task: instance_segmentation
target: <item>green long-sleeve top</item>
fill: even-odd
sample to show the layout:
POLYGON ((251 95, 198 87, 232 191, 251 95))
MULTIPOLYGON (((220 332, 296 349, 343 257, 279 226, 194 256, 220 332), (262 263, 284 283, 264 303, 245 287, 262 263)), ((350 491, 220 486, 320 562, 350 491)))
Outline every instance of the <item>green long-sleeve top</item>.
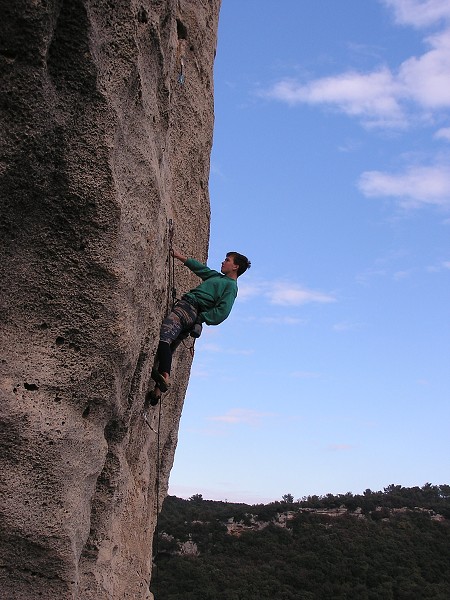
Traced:
POLYGON ((209 325, 217 325, 224 321, 230 314, 233 304, 236 298, 238 289, 236 280, 226 276, 212 269, 192 258, 188 258, 184 264, 194 273, 204 281, 201 284, 184 295, 194 300, 199 309, 199 319, 209 325))

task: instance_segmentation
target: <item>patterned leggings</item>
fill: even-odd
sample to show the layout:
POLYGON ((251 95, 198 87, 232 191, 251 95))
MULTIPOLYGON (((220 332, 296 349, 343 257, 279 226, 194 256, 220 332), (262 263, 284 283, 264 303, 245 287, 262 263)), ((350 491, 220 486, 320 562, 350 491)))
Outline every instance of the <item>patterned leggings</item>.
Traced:
POLYGON ((181 299, 174 307, 170 313, 163 321, 160 332, 160 340, 157 353, 157 357, 159 362, 158 372, 171 374, 172 354, 180 342, 192 328, 196 321, 198 313, 197 309, 185 300, 181 299))

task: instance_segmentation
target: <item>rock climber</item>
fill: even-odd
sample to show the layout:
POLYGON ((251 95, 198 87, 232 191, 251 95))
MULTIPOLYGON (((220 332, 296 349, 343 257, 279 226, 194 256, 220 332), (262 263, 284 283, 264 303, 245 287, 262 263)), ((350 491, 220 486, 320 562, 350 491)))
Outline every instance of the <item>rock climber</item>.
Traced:
POLYGON ((218 325, 229 316, 238 291, 237 278, 245 272, 252 265, 246 256, 236 252, 228 252, 221 266, 221 274, 194 259, 185 256, 173 249, 171 254, 203 280, 200 285, 186 293, 174 306, 171 312, 163 321, 160 332, 160 339, 157 351, 155 366, 152 371, 152 377, 156 382, 155 389, 149 392, 146 399, 153 406, 157 404, 163 392, 167 391, 170 385, 170 376, 173 352, 181 341, 192 331, 194 327, 199 328, 204 322, 208 325, 218 325))

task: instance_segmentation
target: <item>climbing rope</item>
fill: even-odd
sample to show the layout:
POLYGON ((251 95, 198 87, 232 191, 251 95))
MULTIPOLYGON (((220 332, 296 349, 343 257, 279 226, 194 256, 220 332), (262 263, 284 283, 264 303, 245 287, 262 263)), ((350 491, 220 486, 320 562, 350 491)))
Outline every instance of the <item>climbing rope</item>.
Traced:
MULTIPOLYGON (((144 409, 143 416, 144 420, 153 433, 157 435, 157 456, 155 482, 156 504, 156 519, 154 535, 153 559, 155 567, 151 581, 148 585, 150 590, 150 583, 152 583, 155 590, 157 586, 158 576, 158 568, 155 561, 159 553, 159 523, 160 501, 161 454, 160 439, 160 433, 162 409, 162 402, 163 398, 162 393, 159 402, 158 421, 156 430, 148 418, 147 412, 144 409)), ((167 238, 168 242, 168 280, 166 310, 166 315, 168 315, 174 307, 177 301, 177 293, 175 283, 175 258, 173 254, 173 249, 174 227, 172 219, 169 219, 168 224, 167 238)), ((201 334, 195 335, 191 334, 193 338, 191 345, 188 345, 185 338, 181 340, 183 344, 191 352, 192 358, 194 355, 194 349, 196 338, 201 334)))
POLYGON ((169 219, 168 224, 168 264, 169 262, 168 271, 168 292, 166 308, 166 317, 174 306, 176 302, 177 298, 177 293, 175 285, 175 259, 173 255, 173 247, 174 227, 172 219, 169 219))
MULTIPOLYGON (((160 466, 161 458, 160 435, 162 408, 162 394, 159 402, 158 419, 157 428, 154 429, 148 418, 147 412, 144 410, 143 417, 145 422, 151 430, 157 437, 157 455, 155 483, 156 505, 156 522, 155 526, 153 555, 155 559, 159 552, 159 526, 160 498, 160 466)), ((166 310, 166 316, 172 310, 177 300, 177 294, 175 284, 175 260, 173 254, 173 245, 174 229, 173 220, 169 218, 168 225, 168 231, 167 235, 168 243, 168 280, 166 310)), ((155 571, 151 580, 156 588, 158 569, 155 562, 155 571)))
MULTIPOLYGON (((158 555, 159 551, 159 519, 160 505, 159 501, 160 493, 160 463, 161 459, 160 452, 160 433, 161 417, 161 413, 162 397, 159 403, 158 419, 157 436, 157 457, 156 484, 156 521, 154 538, 155 546, 153 553, 155 560, 158 555)), ((158 577, 158 567, 154 561, 156 571, 153 580, 155 588, 156 586, 158 577)))
POLYGON ((155 483, 156 505, 156 521, 154 535, 153 556, 153 560, 155 567, 152 571, 152 576, 147 583, 149 590, 152 582, 154 588, 156 588, 157 582, 158 569, 155 560, 159 553, 159 520, 160 504, 159 500, 160 496, 160 474, 161 452, 160 435, 161 419, 162 409, 161 411, 162 397, 159 404, 157 429, 155 431, 149 421, 147 414, 143 413, 144 420, 149 427, 157 436, 157 453, 156 472, 155 483))

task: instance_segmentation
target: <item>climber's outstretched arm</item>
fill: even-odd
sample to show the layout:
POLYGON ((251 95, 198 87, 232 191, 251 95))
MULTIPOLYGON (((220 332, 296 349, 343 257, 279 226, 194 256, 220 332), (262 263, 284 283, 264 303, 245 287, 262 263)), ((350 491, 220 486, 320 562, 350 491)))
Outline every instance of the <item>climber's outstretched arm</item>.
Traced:
POLYGON ((172 252, 173 257, 179 260, 184 263, 185 263, 187 259, 188 258, 177 251, 178 250, 173 249, 172 252))

